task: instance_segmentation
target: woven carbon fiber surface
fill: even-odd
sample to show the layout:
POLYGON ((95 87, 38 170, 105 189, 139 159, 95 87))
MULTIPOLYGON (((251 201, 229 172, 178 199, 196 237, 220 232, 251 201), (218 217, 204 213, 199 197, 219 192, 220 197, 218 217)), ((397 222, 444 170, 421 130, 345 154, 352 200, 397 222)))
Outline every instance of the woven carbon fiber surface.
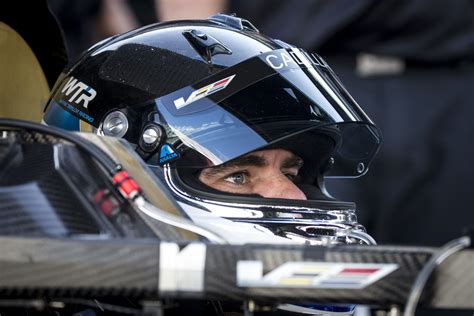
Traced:
POLYGON ((0 292, 18 295, 22 293, 31 293, 38 290, 56 295, 71 295, 75 294, 88 295, 98 294, 123 296, 134 295, 156 295, 158 282, 158 244, 144 241, 137 243, 118 240, 110 241, 86 241, 12 238, 0 238, 0 292))
MULTIPOLYGON (((197 269, 192 259, 172 273, 179 275, 186 273, 191 277, 203 275, 203 291, 191 293, 182 290, 158 292, 160 256, 160 242, 152 240, 91 240, 87 241, 14 238, 0 238, 0 297, 28 295, 39 291, 57 296, 66 295, 103 295, 182 299, 196 298, 243 301, 251 299, 258 302, 275 304, 279 302, 298 303, 313 301, 333 303, 372 304, 383 306, 405 304, 410 289, 419 271, 436 249, 432 248, 368 246, 344 246, 329 248, 310 246, 292 246, 252 245, 240 246, 205 244, 205 270, 197 269), (243 260, 262 261, 264 274, 288 262, 363 263, 387 263, 399 265, 397 269, 378 280, 361 289, 344 289, 281 287, 238 287, 236 263, 243 260)), ((435 273, 435 278, 429 283, 422 305, 429 307, 474 309, 472 286, 474 279, 472 271, 473 250, 464 250, 441 265, 435 273)))

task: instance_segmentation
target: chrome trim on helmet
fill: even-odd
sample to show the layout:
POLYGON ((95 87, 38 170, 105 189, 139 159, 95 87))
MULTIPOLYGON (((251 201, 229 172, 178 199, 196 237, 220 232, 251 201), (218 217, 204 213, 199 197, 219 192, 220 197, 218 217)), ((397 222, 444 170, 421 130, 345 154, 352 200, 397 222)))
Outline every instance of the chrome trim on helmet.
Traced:
POLYGON ((364 227, 358 223, 354 210, 325 210, 307 207, 289 206, 281 206, 232 202, 217 201, 191 195, 181 189, 174 179, 169 165, 164 165, 163 170, 165 181, 178 201, 193 205, 200 209, 220 217, 237 222, 251 223, 256 227, 260 227, 276 236, 288 238, 297 242, 315 245, 344 244, 364 244, 371 245, 376 243, 365 231, 364 227))

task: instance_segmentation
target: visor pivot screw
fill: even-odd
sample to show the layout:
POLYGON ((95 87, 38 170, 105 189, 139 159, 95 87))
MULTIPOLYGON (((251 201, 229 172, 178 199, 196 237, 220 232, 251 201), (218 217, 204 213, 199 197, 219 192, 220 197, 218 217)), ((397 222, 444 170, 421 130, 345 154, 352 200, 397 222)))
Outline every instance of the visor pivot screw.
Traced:
POLYGON ((165 139, 165 133, 160 125, 154 122, 148 122, 142 129, 140 135, 141 135, 138 142, 137 152, 141 155, 143 159, 147 160, 150 157, 156 152, 157 152, 159 148, 165 139))
POLYGON ((357 167, 357 171, 360 175, 361 174, 365 171, 365 167, 364 163, 360 162, 361 163, 358 163, 357 167))
POLYGON ((129 125, 128 120, 126 116, 123 112, 119 111, 115 111, 108 114, 104 120, 102 126, 103 134, 107 136, 119 137, 123 137, 126 133, 128 129, 129 125))
POLYGON ((160 137, 156 129, 152 128, 149 128, 144 131, 142 136, 144 143, 148 144, 149 145, 155 143, 160 137))

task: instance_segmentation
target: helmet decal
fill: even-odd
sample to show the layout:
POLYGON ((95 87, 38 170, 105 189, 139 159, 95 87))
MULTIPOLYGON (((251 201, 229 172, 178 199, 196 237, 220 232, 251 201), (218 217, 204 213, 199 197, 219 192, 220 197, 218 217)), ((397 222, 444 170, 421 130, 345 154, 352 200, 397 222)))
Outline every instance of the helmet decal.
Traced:
POLYGON ((160 152, 160 156, 159 163, 162 165, 166 163, 168 163, 178 158, 179 158, 179 156, 175 149, 170 145, 169 144, 165 144, 161 147, 160 152))
POLYGON ((194 91, 186 100, 182 97, 178 99, 174 100, 174 105, 176 106, 176 110, 182 108, 198 100, 224 89, 228 86, 235 76, 235 74, 225 78, 221 80, 215 82, 204 87, 194 91))
POLYGON ((82 82, 73 77, 70 77, 63 87, 61 91, 64 95, 68 97, 68 102, 73 102, 77 104, 82 106, 87 109, 89 102, 95 98, 97 94, 96 90, 82 82))

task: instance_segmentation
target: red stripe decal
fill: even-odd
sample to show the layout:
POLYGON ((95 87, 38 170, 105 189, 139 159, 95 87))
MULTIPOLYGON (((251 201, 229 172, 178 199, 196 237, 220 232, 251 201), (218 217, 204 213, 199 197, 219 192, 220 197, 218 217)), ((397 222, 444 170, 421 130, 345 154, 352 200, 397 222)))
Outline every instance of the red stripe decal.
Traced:
POLYGON ((345 273, 370 274, 379 271, 379 269, 377 268, 345 268, 339 273, 345 273))
POLYGON ((228 81, 230 78, 224 78, 226 79, 222 79, 222 80, 217 82, 213 84, 213 87, 217 87, 216 86, 224 83, 228 81))

